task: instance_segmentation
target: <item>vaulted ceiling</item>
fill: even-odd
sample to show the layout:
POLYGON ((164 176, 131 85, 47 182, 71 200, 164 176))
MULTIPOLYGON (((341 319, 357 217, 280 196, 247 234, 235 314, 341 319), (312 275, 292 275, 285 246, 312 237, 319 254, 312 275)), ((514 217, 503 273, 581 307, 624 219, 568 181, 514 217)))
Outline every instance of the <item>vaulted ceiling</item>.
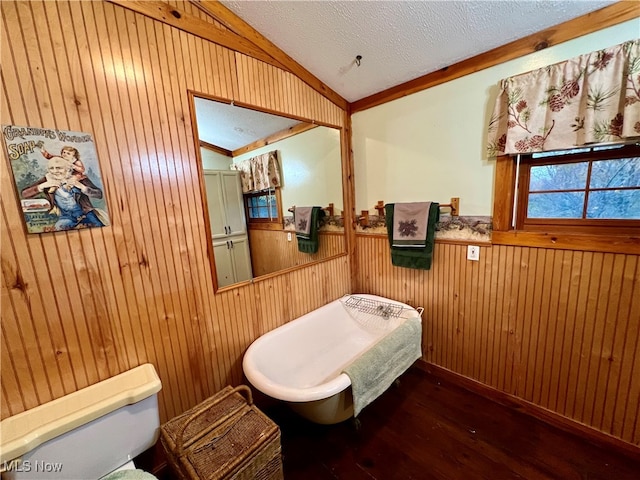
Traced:
MULTIPOLYGON (((602 18, 617 17, 618 11, 625 10, 625 18, 636 17, 640 37, 640 1, 617 2, 610 0, 515 0, 511 1, 477 0, 418 1, 318 0, 310 1, 190 0, 216 18, 234 34, 249 40, 249 45, 268 61, 292 71, 344 108, 349 102, 356 111, 390 99, 387 93, 446 71, 447 76, 467 61, 483 56, 488 57, 499 50, 503 62, 506 50, 513 45, 518 56, 529 51, 579 36, 585 27, 594 29, 603 28, 602 18), (544 30, 540 45, 518 45, 519 39, 528 42, 544 30), (607 12, 598 14, 597 25, 589 25, 589 14, 604 8, 607 12)), ((216 134, 228 140, 257 130, 232 117, 245 114, 235 107, 215 107, 210 111, 225 117, 216 123, 216 134)), ((283 120, 275 117, 248 112, 261 132, 283 130, 283 120)), ((212 141, 213 137, 205 133, 211 125, 203 125, 201 139, 220 146, 227 140, 212 141)), ((206 108, 206 102, 201 101, 200 110, 206 108)), ((463 70, 474 70, 466 65, 463 70)))
POLYGON ((350 102, 355 101, 464 60, 540 31, 615 3, 610 0, 518 0, 504 1, 486 0, 408 1, 404 0, 384 1, 359 0, 270 1, 223 0, 222 3, 333 90, 350 102), (359 54, 361 58, 359 67, 356 58, 359 54))

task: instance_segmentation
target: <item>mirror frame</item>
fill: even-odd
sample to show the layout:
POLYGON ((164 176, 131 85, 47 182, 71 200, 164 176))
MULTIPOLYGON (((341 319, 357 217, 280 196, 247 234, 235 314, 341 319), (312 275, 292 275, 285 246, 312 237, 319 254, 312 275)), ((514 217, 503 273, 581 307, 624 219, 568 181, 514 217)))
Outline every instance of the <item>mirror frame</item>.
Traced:
MULTIPOLYGON (((203 93, 187 89, 193 138, 196 155, 198 175, 205 227, 205 233, 207 240, 207 249, 214 293, 224 292, 272 278, 348 255, 353 252, 355 239, 353 198, 354 196, 351 164, 350 151, 350 139, 346 136, 350 130, 350 119, 348 112, 344 111, 345 127, 299 116, 280 112, 218 96, 203 93), (270 114, 332 128, 340 130, 341 173, 343 213, 345 251, 322 259, 283 269, 219 288, 217 278, 217 274, 211 228, 209 217, 209 211, 204 178, 204 169, 202 160, 195 107, 195 101, 196 97, 270 114)), ((350 255, 352 259, 351 272, 351 283, 353 286, 354 276, 354 256, 350 255)))

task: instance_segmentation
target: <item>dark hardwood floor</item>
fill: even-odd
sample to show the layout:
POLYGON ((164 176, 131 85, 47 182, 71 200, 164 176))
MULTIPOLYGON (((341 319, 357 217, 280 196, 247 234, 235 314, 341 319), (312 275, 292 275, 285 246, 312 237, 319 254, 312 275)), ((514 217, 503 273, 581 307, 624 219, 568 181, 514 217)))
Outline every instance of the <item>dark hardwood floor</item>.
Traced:
POLYGON ((640 479, 640 459, 626 456, 592 444, 531 417, 439 379, 414 366, 403 375, 398 386, 393 386, 359 414, 360 429, 350 421, 330 426, 317 425, 300 418, 281 403, 267 402, 261 405, 258 396, 257 405, 281 427, 285 480, 343 479, 347 480, 430 479, 602 479, 611 480, 640 479))

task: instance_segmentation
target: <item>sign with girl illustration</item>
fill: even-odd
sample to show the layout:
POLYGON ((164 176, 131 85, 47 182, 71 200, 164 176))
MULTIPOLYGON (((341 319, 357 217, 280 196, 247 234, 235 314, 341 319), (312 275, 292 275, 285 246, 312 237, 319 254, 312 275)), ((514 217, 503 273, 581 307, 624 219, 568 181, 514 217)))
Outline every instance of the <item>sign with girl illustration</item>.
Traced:
POLYGON ((19 127, 10 125, 1 127, 5 144, 28 233, 42 233, 85 228, 102 227, 110 224, 96 150, 91 134, 31 127, 19 127))

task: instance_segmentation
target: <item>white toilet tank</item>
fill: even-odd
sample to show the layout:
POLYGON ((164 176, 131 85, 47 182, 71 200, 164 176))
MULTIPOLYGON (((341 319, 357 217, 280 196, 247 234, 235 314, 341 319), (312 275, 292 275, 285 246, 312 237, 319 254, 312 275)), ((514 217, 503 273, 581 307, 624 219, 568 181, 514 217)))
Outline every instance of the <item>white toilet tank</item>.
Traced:
POLYGON ((157 393, 161 388, 161 382, 152 364, 145 364, 128 371, 37 407, 0 421, 0 469, 3 479, 52 479, 79 480, 98 479, 117 469, 156 443, 159 433, 159 419, 157 393))

